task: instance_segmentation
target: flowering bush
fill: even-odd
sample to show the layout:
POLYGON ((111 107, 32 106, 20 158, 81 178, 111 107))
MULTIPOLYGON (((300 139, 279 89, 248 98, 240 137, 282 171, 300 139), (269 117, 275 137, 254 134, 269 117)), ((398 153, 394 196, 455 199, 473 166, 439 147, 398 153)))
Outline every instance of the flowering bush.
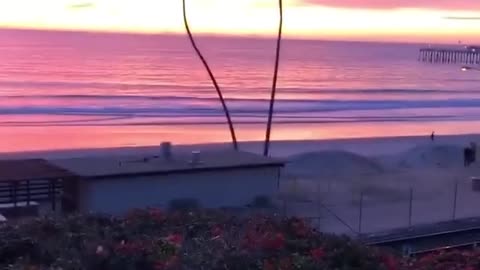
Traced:
POLYGON ((390 270, 400 269, 398 259, 390 254, 380 250, 363 246, 348 238, 322 234, 312 229, 301 219, 284 219, 260 216, 242 218, 228 215, 218 211, 206 211, 166 213, 156 209, 136 210, 121 218, 93 215, 81 215, 71 216, 60 219, 44 218, 17 225, 4 225, 0 229, 0 269, 57 269, 128 270, 137 269, 146 270, 191 269, 228 269, 233 270, 256 269, 262 270, 325 269, 390 270))
POLYGON ((435 252, 429 253, 418 257, 413 259, 406 262, 406 266, 410 269, 425 270, 480 270, 480 250, 458 250, 454 250, 435 252))

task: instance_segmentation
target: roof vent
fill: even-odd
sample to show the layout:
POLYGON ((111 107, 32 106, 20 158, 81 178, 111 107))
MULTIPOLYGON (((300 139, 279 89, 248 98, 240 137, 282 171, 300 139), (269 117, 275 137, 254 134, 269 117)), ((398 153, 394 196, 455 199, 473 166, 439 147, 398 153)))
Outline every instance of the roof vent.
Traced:
POLYGON ((162 157, 166 159, 167 160, 171 160, 172 158, 172 144, 169 142, 162 142, 161 145, 162 157))
POLYGON ((476 192, 480 192, 480 178, 478 177, 471 177, 472 190, 476 192))
POLYGON ((191 159, 190 163, 193 165, 197 165, 202 163, 200 157, 201 152, 199 151, 192 151, 191 155, 191 159))

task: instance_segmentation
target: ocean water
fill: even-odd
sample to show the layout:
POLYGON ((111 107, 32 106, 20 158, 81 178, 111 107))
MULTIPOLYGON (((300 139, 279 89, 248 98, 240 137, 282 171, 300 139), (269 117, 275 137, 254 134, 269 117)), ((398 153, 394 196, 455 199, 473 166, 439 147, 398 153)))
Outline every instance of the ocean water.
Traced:
MULTIPOLYGON (((229 135, 221 107, 207 74, 184 36, 103 34, 0 30, 0 152, 67 148, 154 145, 166 140, 175 143, 196 143, 229 141, 229 135)), ((461 72, 458 65, 436 65, 417 62, 419 44, 398 44, 285 40, 283 43, 278 86, 278 98, 275 109, 273 140, 284 140, 390 136, 429 134, 434 130, 439 134, 480 133, 480 72, 461 72)), ((217 78, 227 100, 240 140, 261 140, 264 136, 269 94, 272 82, 275 41, 267 39, 212 37, 199 37, 198 41, 217 78)))

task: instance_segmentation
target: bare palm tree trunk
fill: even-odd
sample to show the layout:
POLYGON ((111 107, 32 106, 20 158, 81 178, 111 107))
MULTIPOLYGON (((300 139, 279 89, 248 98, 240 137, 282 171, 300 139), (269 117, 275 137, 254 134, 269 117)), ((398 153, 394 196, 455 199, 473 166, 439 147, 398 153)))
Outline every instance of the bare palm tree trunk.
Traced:
POLYGON ((183 0, 183 15, 184 23, 188 36, 193 47, 208 73, 211 80, 215 88, 219 98, 228 123, 232 141, 234 149, 238 151, 238 145, 233 124, 230 115, 229 111, 222 93, 220 88, 207 62, 201 53, 196 44, 192 34, 190 30, 187 18, 186 9, 186 0, 183 0))
POLYGON ((276 55, 274 73, 273 78, 273 82, 271 94, 269 110, 265 141, 264 150, 264 156, 268 156, 269 152, 270 142, 271 129, 274 110, 275 97, 276 91, 278 73, 281 43, 282 38, 283 16, 283 4, 282 0, 279 0, 279 24, 277 42, 276 55))

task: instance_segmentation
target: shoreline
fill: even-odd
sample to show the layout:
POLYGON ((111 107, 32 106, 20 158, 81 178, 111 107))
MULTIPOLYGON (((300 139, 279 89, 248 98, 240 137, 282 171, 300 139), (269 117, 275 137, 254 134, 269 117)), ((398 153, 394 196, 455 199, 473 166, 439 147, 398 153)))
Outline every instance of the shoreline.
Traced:
MULTIPOLYGON (((381 156, 398 154, 418 145, 423 144, 432 143, 429 136, 399 136, 397 137, 373 137, 367 138, 363 137, 355 138, 324 139, 316 140, 280 140, 271 142, 271 156, 282 158, 307 152, 337 150, 346 151, 366 156, 381 156)), ((94 155, 118 155, 141 154, 149 154, 156 153, 159 149, 161 141, 157 146, 153 145, 97 148, 86 148, 70 149, 48 150, 25 151, 13 152, 0 152, 0 159, 19 158, 64 158, 94 155)), ((480 141, 480 134, 461 134, 457 135, 436 135, 434 143, 464 146, 468 145, 472 141, 480 141)), ((224 150, 229 148, 230 142, 220 142, 216 143, 196 144, 173 144, 174 149, 178 149, 182 151, 195 150, 224 150)), ((263 141, 245 141, 239 142, 240 150, 260 154, 262 153, 263 145, 263 141)))

